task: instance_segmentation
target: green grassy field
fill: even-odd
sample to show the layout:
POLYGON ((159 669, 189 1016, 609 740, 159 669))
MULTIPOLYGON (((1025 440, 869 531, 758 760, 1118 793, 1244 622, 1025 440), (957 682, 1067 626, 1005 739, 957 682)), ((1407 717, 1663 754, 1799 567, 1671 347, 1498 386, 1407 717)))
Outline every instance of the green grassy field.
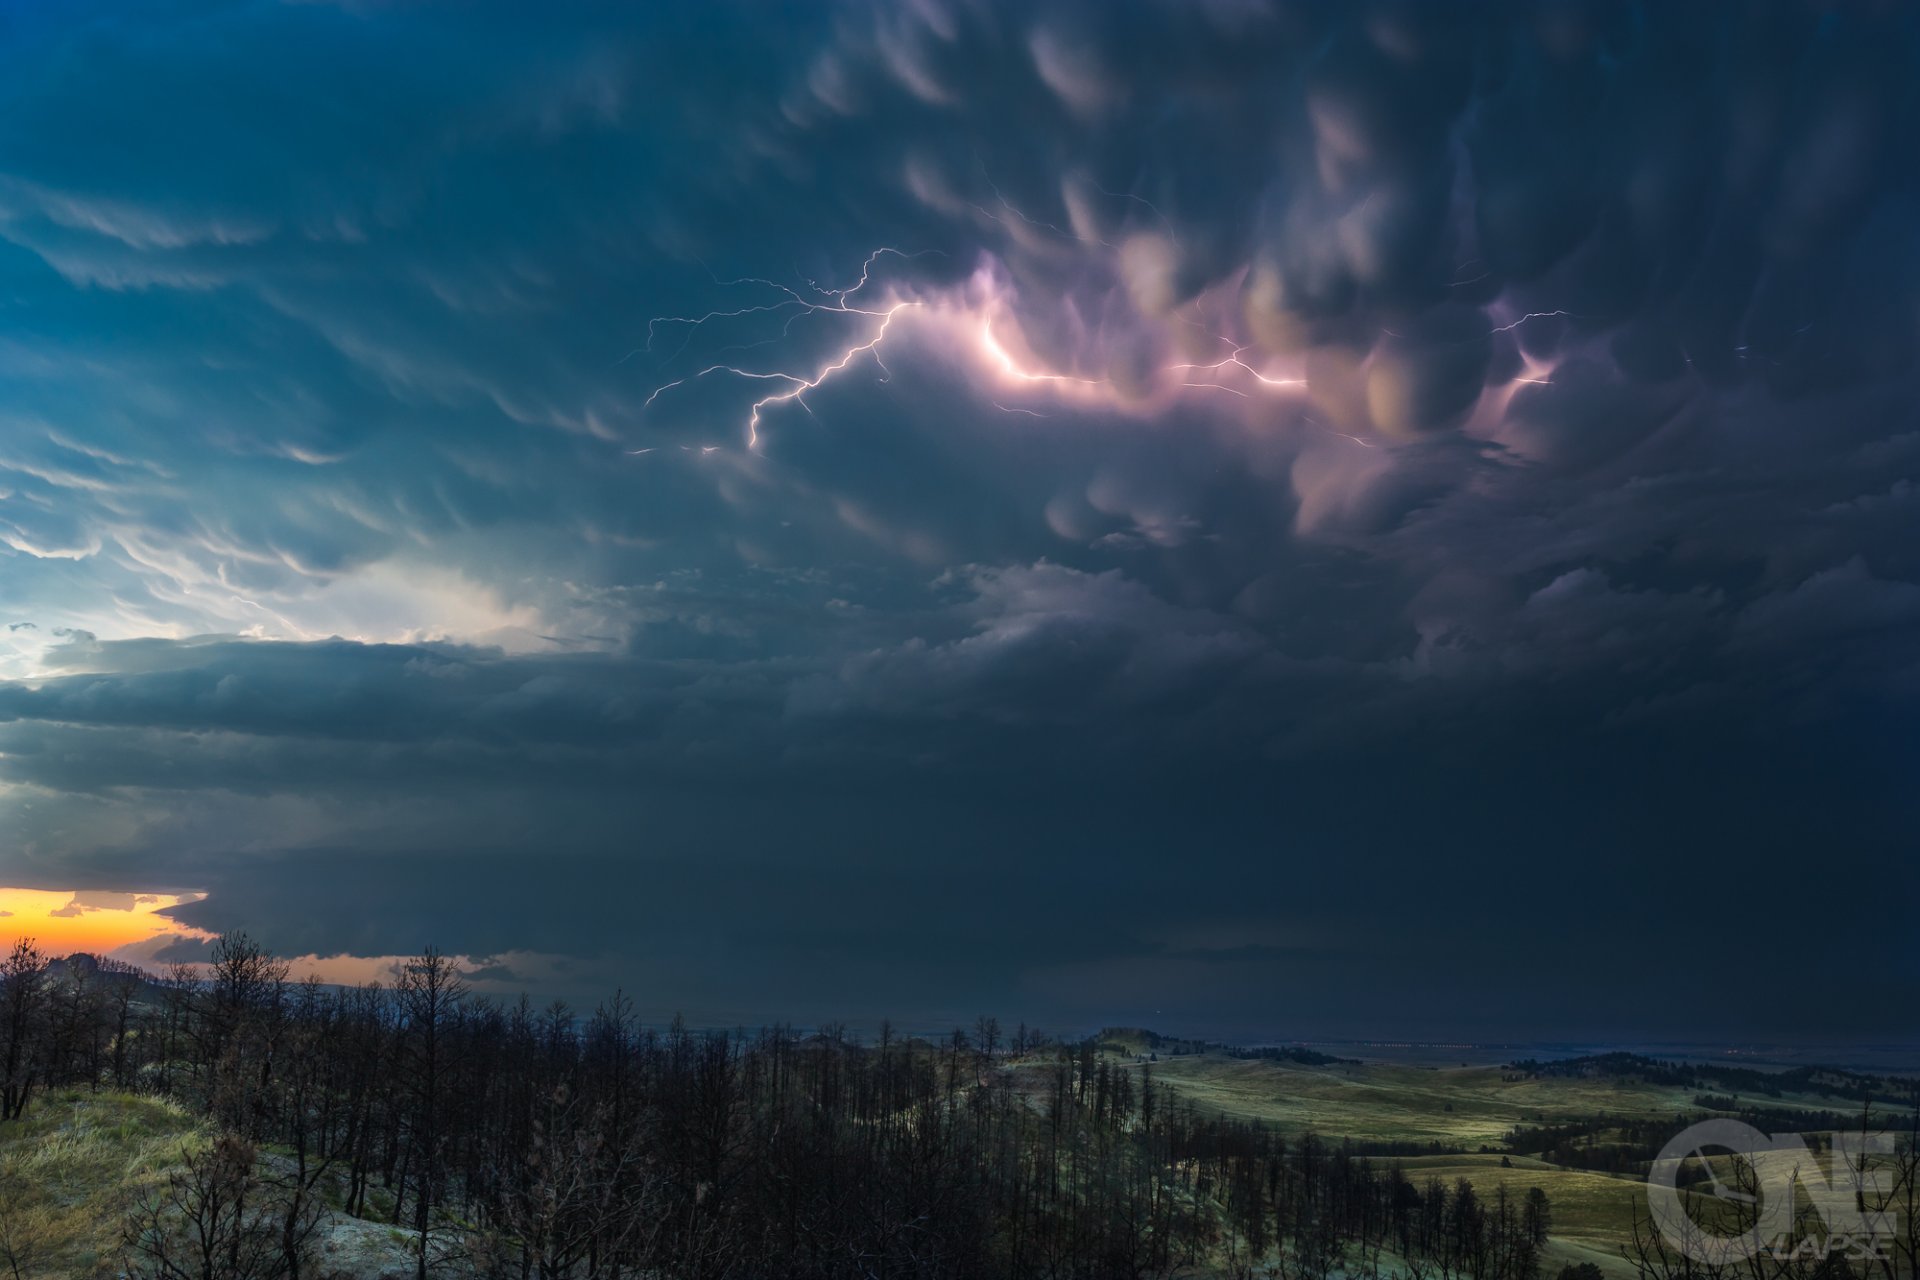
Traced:
MULTIPOLYGON (((1435 1143, 1469 1152, 1395 1158, 1416 1182, 1433 1175, 1450 1184, 1463 1176, 1485 1197, 1503 1185, 1516 1197, 1539 1185, 1552 1200, 1554 1226, 1545 1261, 1549 1277, 1568 1263, 1592 1261, 1611 1276, 1633 1275, 1621 1256, 1637 1208, 1646 1210, 1642 1180, 1555 1166, 1529 1154, 1510 1154, 1511 1168, 1501 1164, 1505 1140, 1514 1127, 1608 1118, 1624 1121, 1705 1116, 1694 1103, 1695 1089, 1654 1085, 1628 1078, 1526 1077, 1492 1066, 1435 1067, 1392 1063, 1305 1065, 1205 1053, 1162 1057, 1150 1066, 1154 1081, 1204 1111, 1262 1122, 1288 1134, 1311 1133, 1366 1142, 1435 1143)), ((1766 1101, 1770 1106, 1846 1112, 1849 1106, 1830 1097, 1789 1095, 1766 1101)), ((1135 1073, 1143 1068, 1119 1054, 1135 1073)))
POLYGON ((1499 1067, 1477 1066, 1440 1069, 1392 1064, 1306 1066, 1208 1054, 1165 1058, 1151 1065, 1154 1080, 1209 1110, 1267 1123, 1287 1132, 1311 1132, 1366 1141, 1435 1142, 1460 1147, 1499 1146, 1513 1126, 1596 1117, 1649 1118, 1696 1113, 1690 1090, 1660 1087, 1623 1080, 1547 1078, 1507 1080, 1499 1067))
POLYGON ((1636 1204, 1644 1211, 1643 1187, 1638 1179, 1560 1168, 1528 1156, 1510 1156, 1511 1167, 1501 1167, 1499 1155, 1475 1154, 1413 1157, 1398 1161, 1411 1179, 1423 1183, 1428 1177, 1437 1177, 1450 1186, 1458 1177, 1467 1179, 1481 1196, 1490 1198, 1504 1185, 1510 1197, 1523 1198, 1530 1187, 1539 1186, 1552 1201, 1553 1229, 1547 1256, 1562 1264, 1592 1260, 1611 1273, 1631 1273, 1619 1257, 1618 1246, 1627 1240, 1636 1204))
MULTIPOLYGON (((1151 1066, 1154 1081, 1202 1109, 1262 1122, 1291 1134, 1307 1132, 1371 1142, 1435 1142, 1454 1148, 1500 1147, 1512 1127, 1596 1117, 1651 1118, 1696 1113, 1691 1091, 1616 1079, 1511 1079, 1497 1066, 1439 1068, 1393 1064, 1308 1066, 1207 1054, 1162 1058, 1151 1066)), ((1639 1180, 1557 1167, 1531 1156, 1515 1155, 1504 1169, 1501 1155, 1476 1153, 1404 1157, 1398 1161, 1413 1180, 1466 1178, 1485 1197, 1503 1185, 1517 1198, 1539 1185, 1553 1201, 1554 1230, 1544 1259, 1548 1276, 1571 1263, 1593 1262, 1610 1276, 1632 1276, 1618 1249, 1629 1237, 1635 1204, 1645 1205, 1639 1180)))
POLYGON ((69 1089, 36 1099, 24 1118, 0 1126, 0 1275, 28 1280, 66 1280, 112 1273, 126 1202, 142 1189, 159 1183, 190 1146, 206 1141, 205 1131, 180 1108, 152 1097, 69 1089))

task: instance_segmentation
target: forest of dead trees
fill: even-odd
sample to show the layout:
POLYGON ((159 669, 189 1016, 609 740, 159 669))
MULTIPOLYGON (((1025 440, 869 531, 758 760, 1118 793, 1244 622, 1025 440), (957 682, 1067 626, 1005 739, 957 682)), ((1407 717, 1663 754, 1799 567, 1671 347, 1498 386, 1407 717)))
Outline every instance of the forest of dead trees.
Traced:
POLYGON ((291 980, 287 963, 238 934, 217 943, 211 965, 152 976, 124 966, 65 963, 56 972, 26 943, 0 969, 0 1107, 16 1118, 48 1087, 114 1088, 166 1095, 205 1117, 216 1137, 165 1184, 130 1206, 118 1270, 133 1277, 318 1278, 313 1242, 325 1209, 389 1223, 407 1239, 414 1276, 615 1277, 1142 1277, 1208 1273, 1299 1280, 1402 1275, 1414 1280, 1536 1280, 1552 1219, 1547 1197, 1408 1179, 1397 1165, 1341 1145, 1196 1112, 1135 1066, 1021 1028, 1005 1041, 990 1018, 936 1042, 881 1033, 862 1042, 839 1031, 731 1033, 642 1027, 621 995, 588 1015, 474 997, 452 959, 431 950, 398 968, 392 983, 347 989, 291 980))

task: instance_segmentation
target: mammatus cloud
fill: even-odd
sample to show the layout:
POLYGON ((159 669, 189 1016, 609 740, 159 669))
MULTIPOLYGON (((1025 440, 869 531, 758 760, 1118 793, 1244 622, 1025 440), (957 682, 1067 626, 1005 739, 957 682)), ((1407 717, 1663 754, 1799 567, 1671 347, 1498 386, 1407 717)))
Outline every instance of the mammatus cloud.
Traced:
MULTIPOLYGON (((190 912, 209 927, 248 924, 293 953, 383 955, 431 940, 472 957, 573 954, 577 984, 636 977, 721 1010, 1012 1002, 1097 1018, 1139 989, 1213 1019, 1334 1021, 1360 982, 1349 951, 1297 922, 1336 918, 1391 970, 1446 917, 1464 974, 1410 993, 1398 1013, 1438 1007, 1513 934, 1565 929, 1569 898, 1679 934, 1713 904, 1763 914, 1806 858, 1878 876, 1911 814, 1896 785, 1916 683, 1916 232, 1912 19, 1799 6, 949 5, 931 1, 773 13, 760 6, 656 6, 626 14, 208 4, 184 27, 97 5, 9 15, 0 150, 0 823, 0 884, 212 892, 190 912), (844 940, 847 916, 894 962, 883 977, 844 940), (1678 847, 1699 865, 1649 890, 1678 847), (1193 937, 1257 938, 1222 959, 1193 937)), ((1890 964, 1831 1017, 1858 1026, 1918 978, 1890 964)), ((1588 991, 1596 1020, 1639 1017, 1588 991)))

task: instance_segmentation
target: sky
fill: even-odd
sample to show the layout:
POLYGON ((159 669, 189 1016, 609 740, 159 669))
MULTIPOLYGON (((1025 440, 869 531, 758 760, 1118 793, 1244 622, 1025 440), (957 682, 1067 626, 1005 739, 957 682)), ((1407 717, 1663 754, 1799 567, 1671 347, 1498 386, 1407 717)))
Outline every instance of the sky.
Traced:
POLYGON ((615 988, 700 1022, 1020 1019, 1067 1032, 1120 1022, 1243 1038, 1428 1036, 1910 1039, 1920 998, 1915 724, 1920 696, 1920 17, 1902 5, 931 0, 539 4, 15 1, 0 9, 0 872, 10 937, 83 913, 122 956, 162 965, 237 927, 346 981, 429 944, 464 958, 478 989, 591 1001, 615 988))

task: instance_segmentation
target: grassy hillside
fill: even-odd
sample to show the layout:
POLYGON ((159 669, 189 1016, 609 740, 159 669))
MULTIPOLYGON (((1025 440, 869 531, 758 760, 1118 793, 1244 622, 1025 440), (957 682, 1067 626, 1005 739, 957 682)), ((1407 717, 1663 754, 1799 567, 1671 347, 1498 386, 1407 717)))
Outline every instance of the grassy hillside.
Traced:
MULTIPOLYGON (((0 1280, 89 1280, 120 1275, 120 1237, 128 1205, 145 1189, 159 1187, 188 1153, 211 1142, 210 1132, 178 1105, 148 1096, 70 1088, 37 1098, 24 1119, 0 1126, 0 1280)), ((314 1242, 316 1274, 372 1278, 410 1274, 411 1231, 328 1211, 314 1242)), ((261 1153, 263 1166, 287 1165, 285 1155, 268 1148, 261 1153)))
POLYGON ((1623 1078, 1517 1078, 1498 1067, 1432 1068, 1394 1064, 1361 1063, 1315 1066, 1210 1055, 1163 1058, 1151 1066, 1155 1080, 1208 1109, 1270 1124, 1285 1131, 1349 1137, 1359 1141, 1438 1143, 1458 1147, 1498 1146, 1515 1125, 1574 1120, 1602 1115, 1642 1119, 1696 1112, 1691 1089, 1651 1085, 1623 1078))
POLYGON ((1510 1198, 1523 1198, 1530 1187, 1540 1186, 1552 1201, 1553 1241, 1567 1261, 1600 1261, 1604 1266, 1618 1262, 1618 1247, 1626 1238, 1636 1203, 1644 1205, 1640 1180, 1561 1168, 1527 1156, 1510 1156, 1511 1167, 1502 1167, 1500 1155, 1473 1154, 1406 1158, 1399 1161, 1409 1177, 1419 1183, 1436 1176, 1449 1185, 1461 1177, 1469 1181, 1484 1199, 1492 1199, 1498 1187, 1505 1187, 1510 1198))
POLYGON ((143 1188, 159 1184, 191 1145, 207 1141, 205 1131, 178 1106, 152 1097, 69 1089, 37 1099, 23 1119, 0 1126, 0 1275, 28 1280, 65 1280, 111 1273, 125 1204, 143 1188))
MULTIPOLYGON (((1695 1112, 1691 1091, 1616 1078, 1517 1078, 1497 1067, 1432 1068, 1398 1064, 1359 1063, 1313 1066, 1208 1055, 1162 1058, 1151 1066, 1154 1081, 1204 1109, 1260 1121, 1290 1133, 1312 1132, 1366 1142, 1434 1143, 1457 1148, 1499 1147, 1514 1126, 1571 1121, 1599 1116, 1655 1118, 1695 1112)), ((1610 1276, 1631 1276, 1617 1249, 1626 1240, 1641 1185, 1637 1180, 1558 1167, 1526 1155, 1509 1156, 1511 1167, 1502 1167, 1502 1155, 1477 1153, 1403 1157, 1398 1161, 1414 1181, 1467 1179, 1484 1198, 1503 1185, 1517 1198, 1539 1185, 1551 1198, 1555 1228, 1543 1262, 1548 1276, 1571 1263, 1593 1262, 1610 1276)))
MULTIPOLYGON (((1151 1065, 1154 1081, 1205 1111, 1261 1122, 1283 1131, 1377 1143, 1438 1144, 1464 1153, 1396 1157, 1413 1180, 1466 1178, 1484 1198, 1503 1186, 1515 1197, 1538 1185, 1552 1200, 1554 1225, 1547 1257, 1549 1275, 1566 1263, 1592 1261, 1616 1277, 1632 1274, 1618 1252, 1629 1236, 1635 1208, 1645 1206, 1642 1179, 1565 1167, 1517 1151, 1502 1156, 1513 1128, 1602 1120, 1615 1123, 1693 1118, 1711 1114, 1697 1103, 1700 1083, 1649 1081, 1639 1073, 1526 1072, 1491 1066, 1434 1067, 1394 1063, 1346 1062, 1315 1064, 1243 1059, 1217 1053, 1162 1057, 1151 1065)), ((1831 1081, 1804 1072, 1764 1078, 1764 1104, 1830 1115, 1854 1109, 1831 1081)), ((1877 1111, 1899 1123, 1907 1107, 1880 1103, 1877 1111)))

